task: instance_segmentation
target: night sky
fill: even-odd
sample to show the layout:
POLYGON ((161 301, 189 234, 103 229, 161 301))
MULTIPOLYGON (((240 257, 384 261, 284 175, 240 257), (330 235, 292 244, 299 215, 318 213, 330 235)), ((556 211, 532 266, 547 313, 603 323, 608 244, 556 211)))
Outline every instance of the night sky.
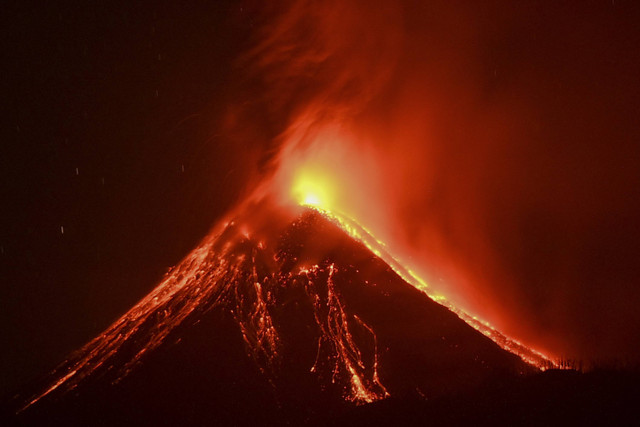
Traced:
POLYGON ((3 7, 2 152, 0 159, 2 213, 0 230, 1 326, 0 390, 4 392, 43 372, 99 332, 154 287, 155 282, 204 236, 211 224, 234 201, 243 184, 234 164, 235 147, 217 141, 217 133, 233 59, 247 34, 244 21, 229 19, 238 14, 238 6, 222 2, 207 2, 188 8, 173 3, 155 7, 87 4, 33 6, 21 1, 3 7))
MULTIPOLYGON (((272 138, 282 130, 294 101, 287 99, 279 107, 272 106, 273 89, 247 71, 241 54, 253 45, 262 16, 252 2, 214 1, 181 6, 175 1, 152 6, 78 3, 38 5, 11 1, 1 13, 2 89, 0 189, 0 394, 9 393, 42 374, 104 329, 154 287, 160 277, 193 248, 215 222, 239 199, 273 152, 272 138)), ((456 146, 458 139, 476 132, 477 125, 453 136, 441 132, 469 112, 455 103, 468 99, 464 87, 477 81, 466 77, 478 71, 452 53, 462 46, 477 53, 472 62, 488 76, 480 92, 483 102, 499 93, 505 100, 496 110, 527 124, 526 140, 512 139, 527 149, 507 153, 503 172, 489 175, 440 173, 440 197, 449 208, 478 209, 481 220, 474 222, 501 258, 490 260, 515 281, 500 304, 513 302, 505 317, 518 310, 532 320, 519 331, 534 340, 547 329, 554 332, 544 343, 578 357, 631 360, 640 343, 639 239, 640 129, 640 14, 633 1, 556 2, 527 2, 519 9, 490 1, 486 10, 460 2, 448 7, 436 1, 429 23, 444 22, 451 27, 422 35, 421 13, 411 13, 401 29, 412 42, 407 46, 434 46, 428 63, 435 76, 429 85, 452 88, 448 94, 429 87, 444 106, 435 116, 442 119, 439 135, 451 143, 433 152, 460 171, 481 170, 469 164, 484 160, 484 169, 493 169, 496 152, 456 146), (484 35, 475 46, 445 35, 462 25, 450 16, 473 16, 484 35), (478 204, 471 193, 487 194, 478 204), (452 73, 443 64, 453 64, 461 69, 452 73), (459 181, 480 183, 470 188, 459 181)), ((459 255, 469 276, 488 281, 478 246, 461 240, 471 232, 466 221, 447 223, 451 211, 433 214, 433 199, 420 202, 419 198, 392 201, 410 214, 395 219, 425 239, 434 233, 417 224, 427 218, 448 228, 447 256, 459 255)), ((410 62, 421 56, 413 49, 397 62, 401 68, 421 69, 410 62)), ((496 123, 487 132, 487 140, 504 129, 496 123)), ((400 73, 390 80, 412 81, 413 75, 400 73)), ((378 102, 388 108, 394 98, 386 94, 378 102)), ((490 296, 498 285, 485 285, 490 296)), ((362 25, 375 33, 375 25, 362 25)))

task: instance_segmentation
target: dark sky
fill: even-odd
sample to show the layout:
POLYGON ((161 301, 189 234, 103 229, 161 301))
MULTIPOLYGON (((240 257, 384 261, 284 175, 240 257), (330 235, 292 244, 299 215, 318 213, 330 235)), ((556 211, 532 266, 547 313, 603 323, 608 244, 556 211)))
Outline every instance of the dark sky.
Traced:
MULTIPOLYGON (((268 140, 283 129, 289 104, 275 108, 268 101, 276 98, 262 80, 243 79, 244 65, 235 60, 253 43, 251 36, 260 19, 250 2, 210 1, 181 6, 174 1, 152 6, 81 3, 34 5, 15 1, 2 7, 2 76, 0 228, 0 393, 8 392, 44 372, 101 331, 149 291, 163 274, 195 246, 215 221, 238 199, 256 164, 269 155, 268 140)), ((436 2, 431 13, 412 11, 400 30, 413 46, 433 46, 428 56, 412 50, 397 60, 400 67, 416 73, 426 67, 434 72, 427 93, 443 101, 433 116, 442 119, 438 135, 454 145, 486 128, 474 122, 459 134, 455 124, 470 115, 465 101, 481 99, 474 107, 496 107, 484 116, 472 115, 490 120, 485 141, 509 128, 498 117, 515 117, 526 130, 526 149, 506 151, 475 149, 440 150, 440 159, 463 173, 440 173, 440 200, 451 209, 479 211, 478 221, 450 220, 456 214, 444 209, 428 218, 447 235, 446 253, 461 258, 467 273, 481 281, 496 278, 482 268, 498 269, 515 282, 498 303, 511 304, 532 321, 520 329, 532 339, 553 329, 547 345, 585 355, 607 335, 602 355, 629 357, 640 342, 638 242, 639 186, 639 12, 630 0, 580 2, 523 2, 521 7, 503 8, 500 2, 488 2, 489 8, 462 3, 436 2), (470 234, 482 236, 500 257, 483 258, 470 234), (474 27, 484 38, 472 44, 474 31, 462 31, 465 24, 474 27), (478 158, 494 173, 476 175, 478 158), (520 193, 519 180, 537 183, 524 185, 528 193, 520 193), (475 203, 477 190, 488 196, 475 203), (469 61, 459 59, 471 51, 475 56, 469 61), (486 77, 478 80, 467 78, 476 72, 486 77), (432 31, 424 31, 423 13, 432 31), (486 99, 507 100, 494 105, 486 99)), ((399 211, 433 212, 432 203, 413 203, 396 199, 399 211)), ((420 92, 409 83, 403 87, 409 98, 382 96, 408 108, 420 92)), ((427 240, 433 230, 421 228, 414 215, 402 222, 427 240)), ((415 75, 402 73, 394 78, 411 82, 415 75)), ((367 31, 378 31, 374 25, 362 25, 365 43, 367 31)))
POLYGON ((104 328, 150 290, 158 279, 203 237, 213 221, 237 198, 244 181, 238 167, 236 148, 220 139, 219 122, 225 107, 232 61, 245 42, 250 22, 241 18, 238 3, 218 1, 181 6, 175 1, 152 6, 90 2, 49 2, 35 6, 22 1, 2 5, 2 122, 0 256, 0 390, 1 394, 51 367, 104 328))

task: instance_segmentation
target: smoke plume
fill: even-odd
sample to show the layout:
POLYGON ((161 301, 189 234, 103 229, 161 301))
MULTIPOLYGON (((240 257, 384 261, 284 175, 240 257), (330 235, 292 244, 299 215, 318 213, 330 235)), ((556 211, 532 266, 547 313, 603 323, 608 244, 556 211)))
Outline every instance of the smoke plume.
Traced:
POLYGON ((640 327, 637 255, 639 199, 638 88, 635 80, 640 71, 633 11, 612 8, 608 2, 577 7, 533 3, 430 1, 373 2, 361 0, 278 2, 259 7, 247 3, 248 12, 256 21, 255 44, 239 61, 243 102, 230 110, 228 121, 239 139, 251 139, 261 148, 260 177, 270 176, 274 187, 284 194, 300 167, 315 170, 332 183, 331 205, 365 225, 436 289, 464 308, 527 343, 556 355, 590 360, 631 358, 640 343, 640 327))

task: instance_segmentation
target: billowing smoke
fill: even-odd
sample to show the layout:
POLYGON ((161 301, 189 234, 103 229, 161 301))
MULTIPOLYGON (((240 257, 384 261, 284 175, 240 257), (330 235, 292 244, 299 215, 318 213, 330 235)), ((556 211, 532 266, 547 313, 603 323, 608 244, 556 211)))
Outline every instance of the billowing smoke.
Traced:
POLYGON ((239 60, 244 101, 229 112, 229 124, 240 138, 262 141, 261 177, 271 176, 284 195, 300 168, 314 170, 332 185, 331 205, 368 227, 435 288, 466 309, 525 342, 556 355, 590 360, 629 358, 640 344, 639 280, 638 256, 640 199, 638 125, 638 36, 630 11, 611 9, 609 2, 581 7, 501 1, 477 2, 433 1, 370 2, 362 0, 271 2, 263 9, 246 6, 255 23, 255 45, 239 60))

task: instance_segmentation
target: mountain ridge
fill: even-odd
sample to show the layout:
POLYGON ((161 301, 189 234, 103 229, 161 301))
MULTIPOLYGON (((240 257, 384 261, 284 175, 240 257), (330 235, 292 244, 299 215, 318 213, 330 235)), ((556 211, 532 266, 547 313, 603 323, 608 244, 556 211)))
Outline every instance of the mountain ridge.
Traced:
MULTIPOLYGON (((307 208, 294 221, 266 220, 266 225, 277 223, 269 232, 277 231, 278 238, 266 237, 241 219, 228 223, 217 236, 210 236, 167 275, 160 285, 103 333, 70 358, 51 375, 55 379, 29 400, 24 419, 58 412, 63 419, 79 406, 96 407, 99 413, 113 407, 129 407, 118 395, 128 396, 127 400, 141 402, 159 393, 149 401, 163 401, 162 388, 185 389, 203 379, 226 385, 216 392, 201 390, 202 396, 210 395, 214 407, 234 404, 222 395, 254 396, 259 407, 292 408, 304 414, 316 413, 323 408, 338 408, 350 402, 361 405, 391 396, 423 399, 449 395, 481 385, 493 377, 511 377, 538 371, 462 321, 458 316, 403 280, 390 266, 321 213, 307 208), (184 370, 186 364, 196 371, 181 380, 178 370, 184 370)), ((183 404, 197 413, 201 396, 183 404)), ((171 412, 170 419, 185 410, 170 411, 169 405, 155 411, 171 412)))

